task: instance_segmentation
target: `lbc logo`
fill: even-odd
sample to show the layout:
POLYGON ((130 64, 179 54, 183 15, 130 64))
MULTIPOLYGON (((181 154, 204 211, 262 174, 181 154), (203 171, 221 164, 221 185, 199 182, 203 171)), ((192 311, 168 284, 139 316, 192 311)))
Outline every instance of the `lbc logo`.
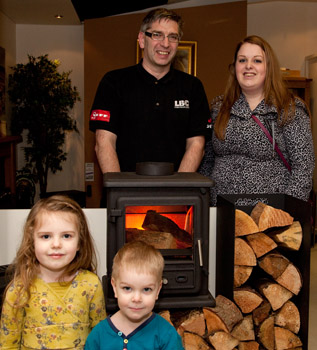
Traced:
POLYGON ((178 101, 174 101, 174 108, 189 108, 189 100, 180 100, 178 101))

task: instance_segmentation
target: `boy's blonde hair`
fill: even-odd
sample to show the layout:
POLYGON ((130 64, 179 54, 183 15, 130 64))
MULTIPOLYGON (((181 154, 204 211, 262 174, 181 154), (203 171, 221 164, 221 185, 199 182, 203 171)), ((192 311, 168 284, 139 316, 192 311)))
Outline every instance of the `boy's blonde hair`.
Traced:
POLYGON ((142 241, 133 241, 128 243, 127 243, 122 247, 119 250, 116 254, 113 260, 112 271, 112 277, 114 280, 118 278, 119 273, 122 268, 132 269, 140 273, 144 273, 154 275, 156 276, 158 281, 161 283, 164 266, 164 259, 161 253, 157 249, 150 245, 142 241))

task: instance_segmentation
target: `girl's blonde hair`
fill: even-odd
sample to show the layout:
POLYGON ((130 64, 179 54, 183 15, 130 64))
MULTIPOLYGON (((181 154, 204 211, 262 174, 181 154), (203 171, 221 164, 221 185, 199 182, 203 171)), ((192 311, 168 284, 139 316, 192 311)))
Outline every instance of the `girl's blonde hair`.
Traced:
POLYGON ((85 215, 79 204, 67 196, 61 195, 55 195, 50 197, 39 200, 32 208, 25 222, 22 240, 16 256, 10 267, 13 277, 11 283, 7 286, 6 291, 13 283, 15 288, 19 288, 18 297, 16 303, 16 307, 22 307, 29 300, 32 283, 38 272, 39 263, 35 255, 34 240, 34 232, 35 228, 39 223, 43 213, 65 213, 72 214, 75 219, 79 234, 78 250, 74 259, 65 269, 60 281, 67 276, 71 276, 80 269, 84 269, 96 273, 97 263, 96 254, 92 237, 89 231, 85 215), (25 292, 27 296, 25 300, 25 292))
POLYGON ((280 125, 284 125, 294 118, 295 110, 295 97, 292 92, 288 89, 283 80, 278 60, 271 46, 262 38, 255 35, 251 35, 239 42, 236 48, 233 61, 229 66, 229 76, 225 90, 221 107, 215 122, 214 128, 215 134, 219 139, 224 140, 226 129, 229 121, 231 109, 236 100, 238 100, 241 93, 241 89, 236 76, 235 66, 237 59, 238 52, 243 44, 248 43, 258 45, 263 51, 265 55, 266 67, 266 74, 264 86, 264 95, 265 103, 269 105, 273 105, 277 108, 278 116, 279 114, 278 121, 280 125))
POLYGON ((118 277, 119 273, 122 268, 132 269, 140 273, 144 273, 153 275, 157 277, 158 282, 162 281, 162 277, 164 266, 164 259, 161 253, 157 249, 150 245, 141 241, 134 241, 127 243, 122 247, 119 250, 116 254, 113 260, 112 271, 112 277, 115 281, 118 277))

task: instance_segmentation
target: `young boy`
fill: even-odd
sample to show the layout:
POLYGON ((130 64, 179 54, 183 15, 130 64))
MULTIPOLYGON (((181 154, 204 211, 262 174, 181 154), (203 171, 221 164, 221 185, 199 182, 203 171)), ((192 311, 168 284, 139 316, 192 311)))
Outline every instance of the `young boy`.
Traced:
POLYGON ((113 315, 108 317, 93 328, 87 339, 85 346, 85 350, 98 350, 102 349, 113 350, 157 350, 161 349, 170 350, 183 350, 181 338, 174 327, 162 317, 152 311, 159 294, 162 284, 162 276, 164 265, 164 260, 160 252, 153 247, 140 241, 135 241, 126 244, 117 252, 113 262, 111 283, 118 302, 119 310, 113 315))

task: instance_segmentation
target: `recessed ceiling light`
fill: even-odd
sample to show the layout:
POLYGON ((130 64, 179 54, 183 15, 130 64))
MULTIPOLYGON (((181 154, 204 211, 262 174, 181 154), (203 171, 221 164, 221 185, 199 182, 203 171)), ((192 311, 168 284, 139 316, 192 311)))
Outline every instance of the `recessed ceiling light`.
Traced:
POLYGON ((54 18, 59 19, 61 19, 65 16, 61 15, 58 14, 54 16, 56 17, 54 18))

